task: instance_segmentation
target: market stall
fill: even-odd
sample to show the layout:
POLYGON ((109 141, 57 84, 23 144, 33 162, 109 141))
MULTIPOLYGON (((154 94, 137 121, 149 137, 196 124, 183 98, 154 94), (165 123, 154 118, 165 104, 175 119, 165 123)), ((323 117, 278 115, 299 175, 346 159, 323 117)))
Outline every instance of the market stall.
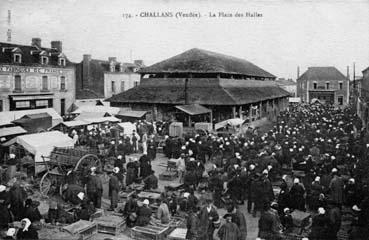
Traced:
POLYGON ((73 140, 69 137, 61 132, 57 131, 51 131, 49 132, 38 133, 19 136, 3 144, 5 146, 9 146, 15 144, 22 146, 26 151, 30 153, 33 157, 35 165, 35 174, 36 174, 44 170, 44 165, 42 156, 48 156, 55 147, 69 147, 74 148, 73 140))

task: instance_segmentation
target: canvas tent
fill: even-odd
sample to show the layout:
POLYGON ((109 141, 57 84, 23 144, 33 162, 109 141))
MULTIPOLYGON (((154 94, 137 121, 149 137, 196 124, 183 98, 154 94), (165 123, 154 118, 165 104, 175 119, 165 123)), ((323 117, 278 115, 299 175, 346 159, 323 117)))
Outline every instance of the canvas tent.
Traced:
POLYGON ((118 123, 118 126, 123 129, 123 133, 127 135, 132 135, 134 129, 137 133, 137 130, 136 125, 130 122, 121 122, 123 123, 118 123))
POLYGON ((28 132, 23 128, 19 126, 14 126, 16 127, 12 127, 2 128, 0 130, 0 138, 5 137, 11 136, 24 134, 28 132))
POLYGON ((233 127, 237 127, 241 126, 244 122, 245 121, 239 118, 235 118, 233 119, 229 119, 215 124, 215 125, 214 129, 217 130, 221 128, 223 128, 227 126, 227 125, 233 127))
POLYGON ((61 132, 57 131, 52 131, 48 132, 38 133, 19 136, 7 142, 2 145, 8 146, 16 143, 20 145, 29 152, 34 155, 34 158, 36 165, 35 169, 37 174, 37 163, 42 163, 43 161, 42 156, 49 156, 54 147, 74 147, 74 143, 72 139, 66 135, 61 132))

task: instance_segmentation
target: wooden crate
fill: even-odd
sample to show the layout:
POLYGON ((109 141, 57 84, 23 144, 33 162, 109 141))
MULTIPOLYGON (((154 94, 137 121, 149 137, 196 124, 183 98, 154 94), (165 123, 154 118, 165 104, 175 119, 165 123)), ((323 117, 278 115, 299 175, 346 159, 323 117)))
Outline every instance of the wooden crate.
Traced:
POLYGON ((168 233, 169 229, 169 227, 156 226, 150 225, 148 225, 143 227, 137 226, 131 229, 131 238, 137 240, 164 240, 166 237, 168 233))
POLYGON ((171 240, 185 240, 186 238, 187 229, 185 228, 178 228, 174 229, 168 236, 168 239, 171 240))
POLYGON ((93 221, 94 219, 99 218, 103 216, 104 216, 104 210, 102 209, 96 209, 96 212, 92 214, 90 219, 93 221))
POLYGON ((176 179, 178 174, 176 171, 164 171, 163 173, 159 174, 159 179, 162 180, 171 181, 176 179))
POLYGON ((111 234, 116 236, 117 235, 125 230, 126 224, 125 220, 121 217, 115 216, 104 216, 94 220, 94 221, 97 225, 98 232, 100 233, 104 233, 111 234))
POLYGON ((70 225, 63 227, 63 230, 66 231, 75 236, 79 236, 79 238, 80 240, 84 240, 88 239, 97 234, 97 224, 89 221, 81 220, 79 221, 74 223, 70 225))

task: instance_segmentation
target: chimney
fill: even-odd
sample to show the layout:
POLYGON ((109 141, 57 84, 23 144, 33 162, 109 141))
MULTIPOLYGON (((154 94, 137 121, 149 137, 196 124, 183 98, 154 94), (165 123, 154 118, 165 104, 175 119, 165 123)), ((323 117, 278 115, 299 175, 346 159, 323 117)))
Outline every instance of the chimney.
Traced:
POLYGON ((300 76, 300 69, 298 65, 297 70, 297 80, 300 76))
POLYGON ((51 48, 55 49, 59 52, 62 52, 62 42, 60 41, 51 41, 51 48))
POLYGON ((91 55, 87 54, 85 54, 83 55, 82 72, 82 89, 89 88, 90 84, 90 83, 92 80, 90 74, 90 67, 91 55))
POLYGON ((349 67, 348 65, 347 68, 347 79, 350 80, 349 67))
POLYGON ((108 59, 109 63, 114 62, 116 62, 117 58, 116 60, 116 57, 109 57, 108 59))
POLYGON ((144 66, 144 64, 143 60, 134 60, 134 64, 139 66, 141 66, 139 67, 144 66))
POLYGON ((32 38, 32 42, 31 45, 36 47, 41 48, 41 38, 32 38))
POLYGON ((188 83, 189 79, 187 77, 185 80, 184 92, 185 98, 185 104, 188 105, 189 103, 189 98, 188 87, 188 83))

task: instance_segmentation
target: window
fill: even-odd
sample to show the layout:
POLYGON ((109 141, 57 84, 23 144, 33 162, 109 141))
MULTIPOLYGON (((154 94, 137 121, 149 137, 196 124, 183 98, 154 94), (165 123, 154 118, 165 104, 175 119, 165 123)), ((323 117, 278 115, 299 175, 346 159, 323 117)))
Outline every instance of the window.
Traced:
POLYGON ((14 90, 17 91, 22 91, 21 77, 20 75, 16 75, 15 78, 15 83, 14 90))
POLYGON ((329 89, 330 83, 328 82, 326 82, 326 89, 329 89))
POLYGON ((42 90, 48 90, 48 77, 46 76, 42 76, 42 90))
POLYGON ((42 56, 41 59, 41 64, 45 65, 48 64, 48 57, 42 56))
POLYGON ((313 84, 313 89, 317 89, 317 83, 315 81, 313 84))
POLYGON ((65 90, 66 88, 66 83, 65 76, 61 76, 60 79, 60 90, 65 90))
POLYGON ((112 93, 115 93, 115 83, 113 80, 111 83, 111 89, 112 93))
POLYGON ((3 110, 3 100, 0 100, 0 112, 4 111, 3 110))
POLYGON ((66 64, 66 62, 64 58, 59 58, 59 65, 61 66, 65 66, 66 64))
POLYGON ((29 108, 30 106, 30 101, 17 101, 16 103, 15 101, 16 107, 17 108, 29 108))
POLYGON ((339 105, 343 105, 343 96, 339 96, 338 99, 338 103, 339 105))
POLYGON ((121 81, 121 92, 124 92, 125 90, 125 81, 121 81))
POLYGON ((341 82, 339 82, 339 90, 342 90, 343 88, 343 83, 341 82))
POLYGON ((13 59, 14 63, 21 63, 21 54, 14 54, 14 61, 13 59))
POLYGON ((134 81, 134 87, 136 87, 140 84, 139 83, 138 81, 134 81))
POLYGON ((39 107, 45 107, 43 106, 47 107, 48 105, 48 100, 37 100, 36 102, 36 106, 39 107))

